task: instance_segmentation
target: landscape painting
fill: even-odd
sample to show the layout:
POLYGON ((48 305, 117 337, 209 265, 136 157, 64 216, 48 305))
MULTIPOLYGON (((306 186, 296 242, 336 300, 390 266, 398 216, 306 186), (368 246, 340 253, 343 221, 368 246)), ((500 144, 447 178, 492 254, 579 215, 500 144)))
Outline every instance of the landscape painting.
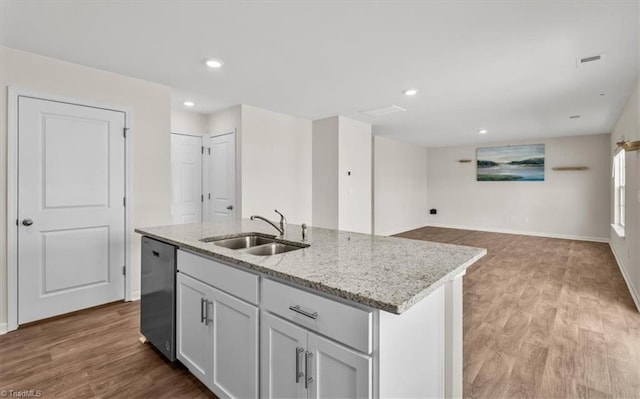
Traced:
POLYGON ((495 147, 477 148, 477 181, 544 181, 545 144, 536 144, 534 145, 526 145, 495 147))

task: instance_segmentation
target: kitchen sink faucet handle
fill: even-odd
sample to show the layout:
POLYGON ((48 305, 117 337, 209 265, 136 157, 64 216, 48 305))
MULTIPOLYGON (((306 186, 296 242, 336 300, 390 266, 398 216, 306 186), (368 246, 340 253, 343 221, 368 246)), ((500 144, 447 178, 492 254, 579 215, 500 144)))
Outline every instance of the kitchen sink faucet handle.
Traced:
POLYGON ((305 241, 306 239, 307 227, 306 223, 302 223, 301 227, 302 231, 302 241, 305 241))

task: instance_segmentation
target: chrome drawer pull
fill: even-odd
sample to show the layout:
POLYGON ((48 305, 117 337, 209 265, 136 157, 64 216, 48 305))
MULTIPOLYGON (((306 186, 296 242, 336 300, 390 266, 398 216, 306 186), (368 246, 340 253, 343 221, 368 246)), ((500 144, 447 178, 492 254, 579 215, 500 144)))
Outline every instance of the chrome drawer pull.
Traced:
POLYGON ((206 320, 207 316, 205 314, 205 309, 206 300, 205 298, 201 298, 201 313, 201 323, 205 322, 206 324, 206 320))
POLYGON ((318 313, 316 312, 311 313, 301 309, 299 305, 294 305, 296 306, 290 306, 289 309, 295 312, 310 318, 312 319, 316 319, 318 317, 318 313))
POLYGON ((305 355, 305 389, 308 389, 310 384, 313 382, 313 378, 309 376, 310 370, 310 365, 309 363, 313 355, 311 352, 306 352, 305 355))
POLYGON ((300 370, 300 354, 304 352, 304 349, 300 347, 296 347, 295 355, 296 359, 295 364, 296 362, 296 374, 295 379, 296 383, 299 383, 300 378, 305 375, 300 370))

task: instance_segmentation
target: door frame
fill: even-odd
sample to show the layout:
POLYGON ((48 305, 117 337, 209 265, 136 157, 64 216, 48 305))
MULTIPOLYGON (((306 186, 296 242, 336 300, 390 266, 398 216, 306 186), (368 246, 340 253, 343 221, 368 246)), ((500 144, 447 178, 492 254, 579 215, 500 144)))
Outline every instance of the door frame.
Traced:
MULTIPOLYGON (((132 144, 130 144, 132 120, 132 112, 128 107, 116 106, 92 101, 88 101, 48 94, 31 90, 9 86, 8 91, 7 114, 8 127, 7 132, 7 323, 6 332, 13 331, 18 328, 18 228, 17 223, 18 215, 18 97, 28 97, 48 101, 52 101, 113 111, 122 112, 125 117, 125 126, 128 130, 125 142, 125 196, 128 200, 125 209, 125 229, 124 233, 125 247, 125 273, 124 301, 134 301, 132 282, 131 263, 132 210, 133 199, 131 187, 131 150, 132 144)), ((0 334, 5 333, 0 326, 0 334)))

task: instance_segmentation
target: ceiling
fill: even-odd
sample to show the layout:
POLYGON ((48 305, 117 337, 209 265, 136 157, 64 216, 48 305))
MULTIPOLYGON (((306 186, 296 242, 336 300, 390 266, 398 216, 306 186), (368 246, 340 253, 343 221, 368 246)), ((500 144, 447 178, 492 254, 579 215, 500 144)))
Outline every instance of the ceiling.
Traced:
POLYGON ((372 123, 375 134, 428 146, 437 146, 603 133, 610 132, 638 77, 639 14, 637 1, 600 2, 550 1, 538 2, 460 1, 224 1, 1 1, 1 39, 2 45, 168 85, 174 89, 174 107, 181 107, 184 100, 194 100, 196 112, 209 112, 242 103, 309 119, 317 119, 338 114, 372 123), (364 116, 360 111, 396 104, 407 111, 378 117, 364 116), (604 53, 602 60, 577 67, 576 58, 604 53), (207 57, 222 59, 225 65, 216 71, 203 65, 207 57), (417 87, 418 95, 408 98, 402 91, 417 87), (478 135, 480 129, 488 129, 487 135, 478 135))

